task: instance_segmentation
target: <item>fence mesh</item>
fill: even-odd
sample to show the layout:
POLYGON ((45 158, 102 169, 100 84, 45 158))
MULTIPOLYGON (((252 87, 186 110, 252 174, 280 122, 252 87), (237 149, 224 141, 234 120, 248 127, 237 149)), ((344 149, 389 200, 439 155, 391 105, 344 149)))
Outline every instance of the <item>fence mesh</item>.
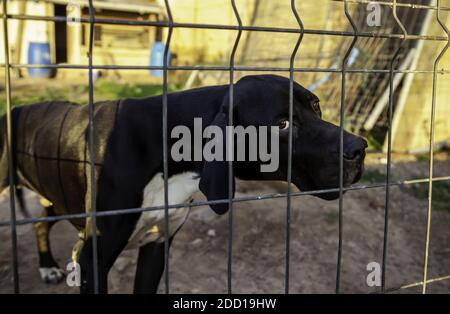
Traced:
MULTIPOLYGON (((450 279, 450 275, 429 279, 427 274, 430 239, 433 182, 450 180, 449 176, 435 177, 433 173, 436 94, 439 74, 448 74, 450 70, 439 69, 439 63, 450 45, 450 33, 441 16, 450 10, 441 4, 442 0, 420 2, 376 1, 380 5, 390 9, 393 18, 388 21, 388 32, 372 32, 365 24, 365 15, 358 11, 350 11, 349 4, 357 6, 369 4, 373 1, 353 0, 335 0, 342 5, 342 12, 330 12, 330 17, 339 14, 349 25, 347 30, 319 29, 305 29, 302 20, 302 12, 298 10, 295 0, 285 1, 298 25, 294 27, 281 27, 244 25, 235 0, 230 1, 236 22, 232 25, 224 25, 176 22, 173 17, 170 0, 165 0, 166 19, 162 21, 131 20, 96 17, 94 1, 88 0, 88 17, 81 17, 80 22, 89 27, 88 65, 68 64, 53 64, 47 65, 14 63, 10 61, 10 51, 8 38, 9 26, 8 22, 12 20, 67 22, 67 16, 38 16, 8 13, 8 1, 2 1, 3 38, 6 103, 7 140, 10 186, 10 221, 0 221, 0 227, 9 227, 11 231, 14 292, 20 293, 16 226, 45 221, 55 221, 78 218, 88 219, 96 231, 97 217, 127 214, 158 210, 163 210, 165 214, 165 292, 170 293, 169 262, 169 209, 227 203, 230 209, 228 214, 227 277, 227 291, 232 294, 233 264, 232 260, 233 242, 233 203, 278 198, 286 198, 285 241, 285 293, 289 293, 291 198, 330 192, 339 192, 339 223, 336 283, 336 293, 341 292, 341 266, 342 262, 344 191, 386 188, 385 205, 381 292, 389 292, 421 286, 424 294, 429 283, 450 279), (295 193, 291 188, 293 128, 289 130, 287 186, 287 193, 277 193, 233 198, 232 190, 233 162, 228 163, 229 199, 214 201, 197 201, 187 204, 168 204, 168 132, 167 117, 169 72, 174 70, 203 72, 214 71, 230 74, 226 81, 229 85, 229 126, 233 125, 233 96, 236 73, 257 72, 273 72, 288 73, 290 82, 289 91, 289 122, 293 123, 293 87, 295 76, 301 72, 322 83, 314 87, 327 90, 325 98, 332 102, 339 95, 335 120, 339 121, 340 131, 340 171, 338 188, 295 193), (46 68, 87 69, 89 77, 89 140, 90 188, 91 198, 85 213, 56 216, 16 219, 13 173, 11 101, 11 70, 18 68, 46 68), (164 178, 164 205, 150 208, 126 208, 118 210, 100 210, 96 208, 94 120, 94 73, 95 69, 162 70, 163 74, 162 102, 164 178), (391 174, 392 124, 393 110, 397 101, 395 76, 407 73, 432 73, 432 96, 429 145, 429 177, 412 180, 393 181, 391 174), (424 255, 423 281, 396 287, 386 287, 386 262, 389 257, 387 249, 389 224, 390 188, 394 186, 403 186, 420 183, 429 185, 424 255), (356 185, 343 187, 343 134, 346 127, 357 133, 364 134, 363 126, 386 86, 388 90, 388 108, 374 124, 383 125, 387 134, 387 174, 385 183, 356 185), (136 27, 157 27, 166 29, 166 35, 163 66, 151 66, 97 65, 93 63, 95 26, 104 24, 129 25, 136 27), (230 43, 231 51, 227 65, 169 65, 168 58, 174 29, 191 29, 228 30, 236 32, 234 43, 230 43), (296 37, 293 51, 283 51, 283 58, 289 61, 289 66, 266 66, 267 58, 258 59, 254 65, 236 65, 235 57, 242 44, 245 48, 242 60, 251 60, 251 48, 256 49, 256 42, 266 33, 292 34, 296 37), (313 61, 314 67, 296 67, 296 58, 302 47, 302 41, 305 34, 334 37, 340 47, 336 55, 319 56, 313 61), (432 71, 411 69, 402 65, 408 58, 409 52, 416 47, 418 40, 445 43, 434 63, 432 71), (430 11, 446 35, 425 35, 419 32, 430 11), (373 54, 362 61, 354 62, 354 54, 371 44, 373 54), (368 75, 364 80, 348 82, 347 76, 350 72, 368 75), (242 36, 244 32, 249 34, 243 42, 242 36)), ((92 238, 94 281, 95 292, 99 292, 97 234, 93 231, 92 238)), ((259 16, 253 15, 253 23, 259 16)))

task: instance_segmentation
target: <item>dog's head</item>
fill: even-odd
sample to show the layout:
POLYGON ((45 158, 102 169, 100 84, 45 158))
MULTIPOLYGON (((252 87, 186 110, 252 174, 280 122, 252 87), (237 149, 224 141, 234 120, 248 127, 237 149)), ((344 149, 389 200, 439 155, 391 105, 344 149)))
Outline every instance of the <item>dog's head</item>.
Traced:
MULTIPOLYGON (((293 123, 289 125, 289 97, 290 83, 287 78, 271 75, 246 76, 235 84, 233 102, 233 126, 267 126, 267 134, 269 150, 277 148, 270 144, 270 137, 275 131, 278 138, 278 164, 275 171, 267 172, 260 171, 263 161, 238 161, 233 163, 234 175, 239 178, 249 180, 278 180, 287 181, 289 136, 290 128, 292 133, 292 182, 302 191, 307 191, 323 189, 331 189, 339 187, 340 151, 340 128, 322 119, 318 97, 302 86, 294 82, 293 89, 293 123)), ((345 187, 359 180, 363 171, 363 165, 367 144, 364 139, 344 131, 343 138, 343 183, 345 187)), ((228 163, 224 161, 204 162, 200 184, 200 188, 209 200, 228 199, 228 163)), ((224 128, 228 124, 229 94, 223 101, 222 107, 212 124, 224 128)), ((331 200, 340 197, 338 192, 316 194, 320 198, 331 200)), ((218 204, 210 206, 218 213, 227 212, 228 204, 218 204)), ((246 146, 252 145, 247 141, 246 146)))

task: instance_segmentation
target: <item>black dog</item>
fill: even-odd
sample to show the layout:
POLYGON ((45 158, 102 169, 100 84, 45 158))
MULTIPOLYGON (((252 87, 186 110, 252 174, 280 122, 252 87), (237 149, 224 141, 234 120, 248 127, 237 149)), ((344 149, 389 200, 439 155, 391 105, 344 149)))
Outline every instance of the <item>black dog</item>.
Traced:
MULTIPOLYGON (((293 129, 293 158, 292 181, 302 191, 339 187, 339 127, 322 120, 318 97, 298 84, 294 84, 293 126, 288 124, 289 80, 278 75, 245 76, 234 85, 233 125, 275 126, 279 127, 279 166, 276 172, 260 172, 261 161, 234 162, 234 176, 246 180, 286 180, 289 128, 293 129)), ((13 132, 15 164, 18 184, 33 190, 47 200, 46 215, 90 212, 90 179, 88 132, 88 108, 73 103, 56 101, 15 108, 13 112, 13 132)), ((96 204, 99 211, 164 205, 163 163, 162 96, 95 103, 95 179, 97 194, 96 204)), ((92 232, 98 233, 99 279, 100 292, 107 292, 107 275, 122 249, 140 247, 135 280, 135 293, 155 293, 164 268, 164 212, 160 210, 132 214, 97 217, 97 230, 92 230, 90 218, 70 221, 81 233, 80 241, 75 245, 74 255, 81 267, 81 293, 93 293, 92 232)), ((193 192, 200 189, 208 200, 228 199, 228 161, 174 161, 169 153, 169 204, 188 203, 193 192)), ((203 127, 214 125, 222 129, 228 124, 229 86, 225 85, 195 89, 168 95, 168 133, 177 125, 183 125, 193 130, 194 118, 202 117, 203 127)), ((344 137, 344 185, 348 186, 360 179, 367 143, 361 138, 345 132, 344 137)), ((42 224, 37 229, 41 255, 41 266, 58 269, 49 250, 48 240, 49 224, 42 224)), ((170 209, 170 242, 187 217, 188 208, 170 209)), ((2 139, 0 191, 8 187, 8 171, 5 139, 2 139)), ((223 215, 228 209, 226 202, 210 206, 216 212, 223 215)), ((317 195, 325 199, 334 199, 339 196, 337 192, 317 195)), ((175 141, 169 137, 169 152, 175 141)), ((4 116, 0 126, 5 127, 4 116)))

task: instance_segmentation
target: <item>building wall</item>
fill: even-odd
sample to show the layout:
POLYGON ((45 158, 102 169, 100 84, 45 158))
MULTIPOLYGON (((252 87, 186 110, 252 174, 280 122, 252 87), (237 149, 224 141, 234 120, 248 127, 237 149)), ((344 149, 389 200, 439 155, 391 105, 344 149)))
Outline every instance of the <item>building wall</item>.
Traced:
MULTIPOLYGON (((403 152, 428 148, 432 87, 432 74, 415 74, 402 111, 396 111, 398 122, 393 139, 393 150, 403 152)), ((194 65, 209 64, 228 65, 230 53, 238 31, 211 29, 185 28, 174 28, 170 51, 176 54, 175 65, 194 65)), ((289 67, 289 60, 299 34, 292 34, 268 32, 243 32, 236 58, 236 65, 275 67, 289 67)), ((175 22, 182 23, 225 25, 238 25, 229 0, 171 0, 170 5, 175 22)), ((244 26, 249 25, 297 28, 298 25, 290 6, 290 1, 258 0, 235 0, 244 26), (254 16, 256 6, 258 15, 254 16)), ((337 55, 338 48, 349 44, 350 38, 306 34, 299 48, 295 64, 296 67, 330 67, 337 55)), ((331 29, 337 31, 348 30, 348 24, 343 13, 343 6, 341 2, 322 0, 314 1, 297 1, 297 9, 306 29, 331 29)), ((28 44, 30 41, 49 42, 53 45, 53 22, 9 20, 9 35, 11 59, 15 63, 27 63, 28 44), (22 38, 18 35, 21 26, 23 27, 22 38), (21 51, 19 59, 17 51, 21 51)), ((122 45, 94 47, 94 64, 149 65, 150 46, 138 49, 129 47, 126 43, 122 45)), ((450 74, 438 75, 435 142, 450 141, 450 74)), ((87 64, 87 45, 81 46, 81 29, 68 27, 68 64, 87 64)), ((10 0, 8 3, 9 13, 53 16, 53 6, 43 2, 27 1, 26 12, 21 12, 23 1, 10 0)), ((435 59, 445 43, 426 41, 416 67, 420 70, 431 70, 435 59)), ((321 73, 296 73, 296 80, 306 87, 327 74, 321 73)), ((434 16, 434 12, 428 35, 444 35, 434 16)), ((440 68, 450 69, 450 50, 442 59, 440 68)), ((220 83, 227 80, 227 74, 222 76, 206 83, 220 83)), ((148 75, 147 71, 129 71, 134 75, 148 75)), ((440 13, 450 26, 450 16, 445 12, 440 13)), ((321 99, 323 91, 320 86, 315 91, 321 99)), ((149 28, 149 34, 153 41, 155 28, 149 28)), ((338 73, 329 80, 340 81, 340 74, 338 73)), ((352 75, 349 74, 348 88, 352 88, 352 75)), ((3 48, 0 52, 0 62, 4 62, 3 48)), ((236 77, 248 74, 248 72, 237 72, 236 77)), ((163 37, 164 42, 168 31, 164 28, 163 37)), ((164 1, 158 0, 163 9, 164 1)), ((330 104, 323 104, 325 111, 330 104)), ((288 72, 276 72, 286 76, 288 72)), ((339 103, 339 94, 334 100, 339 103)))
MULTIPOLYGON (((227 61, 237 34, 237 31, 187 28, 174 28, 171 43, 171 51, 177 54, 177 63, 180 65, 222 63, 227 61)), ((171 0, 170 5, 174 21, 178 23, 212 24, 227 25, 238 25, 229 0, 171 0)), ((236 2, 240 15, 244 22, 247 21, 253 7, 255 0, 241 0, 236 2)), ((164 6, 164 1, 160 1, 162 6, 164 6)))
MULTIPOLYGON (((393 139, 393 149, 400 152, 415 151, 427 151, 429 145, 431 108, 432 98, 432 74, 415 74, 412 84, 405 102, 405 106, 401 114, 398 128, 393 139)), ((450 143, 450 74, 437 74, 437 81, 436 106, 435 131, 435 143, 444 142, 450 143)), ((417 70, 432 70, 434 61, 444 46, 446 42, 436 42, 426 41, 417 66, 417 70)), ((444 35, 433 14, 433 17, 428 34, 444 36, 444 35)), ((438 69, 450 70, 450 50, 441 59, 438 69)), ((441 13, 446 24, 450 26, 450 15, 441 13)))
MULTIPOLYGON (((236 31, 212 29, 174 28, 171 45, 172 51, 178 55, 179 64, 228 64, 230 55, 237 33, 236 31)), ((252 66, 252 65, 279 66, 288 67, 290 55, 294 47, 299 34, 291 34, 271 32, 243 32, 236 57, 236 64, 252 66)), ((171 0, 170 4, 174 21, 180 23, 231 25, 238 25, 229 0, 171 0)), ((256 0, 237 0, 236 4, 244 26, 253 25, 267 27, 299 28, 298 24, 292 11, 290 1, 256 0), (256 19, 253 16, 256 4, 258 9, 256 19)), ((341 10, 341 4, 324 0, 316 1, 297 1, 297 9, 306 28, 325 29, 338 28, 341 20, 337 21, 327 14, 337 10, 341 10)), ((297 57, 297 66, 315 66, 319 45, 325 55, 330 48, 338 44, 329 37, 321 39, 318 35, 305 35, 297 57)), ((163 1, 159 2, 164 5, 163 1)))
MULTIPOLYGON (((9 20, 8 23, 8 32, 10 51, 10 57, 11 61, 22 63, 27 63, 28 44, 32 41, 35 42, 49 42, 49 38, 51 37, 51 28, 53 23, 41 21, 9 20), (19 33, 21 26, 23 31, 19 33)), ((28 1, 25 8, 23 5, 23 1, 10 0, 8 3, 8 14, 25 14, 43 16, 53 15, 53 6, 47 3, 41 2, 28 1)), ((0 57, 0 62, 4 63, 4 50, 1 48, 0 57)), ((0 26, 0 37, 3 44, 3 23, 0 26)))
MULTIPOLYGON (((97 65, 135 65, 144 66, 150 64, 150 49, 155 40, 156 27, 150 27, 115 25, 100 25, 104 29, 108 28, 108 34, 102 35, 102 41, 94 46, 93 62, 97 65), (136 36, 147 36, 146 46, 138 46, 131 42, 136 36), (123 36, 113 39, 115 33, 123 36), (128 37, 122 35, 128 33, 128 37)), ((50 44, 51 56, 51 62, 55 63, 55 46, 54 33, 57 23, 44 21, 22 20, 12 19, 8 21, 10 57, 11 63, 28 64, 28 50, 30 42, 45 42, 50 44)), ((67 24, 67 60, 68 64, 83 65, 88 64, 88 49, 89 27, 86 23, 84 27, 80 23, 67 24), (84 44, 82 41, 84 31, 84 44)), ((10 0, 8 4, 8 13, 44 16, 54 16, 54 4, 41 1, 22 1, 10 0)), ((147 71, 134 71, 135 75, 149 75, 147 71)), ((0 62, 4 62, 4 49, 0 50, 0 62)), ((78 70, 60 70, 57 72, 76 73, 78 70)), ((0 38, 3 42, 3 33, 2 26, 0 23, 0 38)), ((156 19, 154 15, 144 15, 144 17, 156 19)), ((26 74, 26 70, 21 70, 22 74, 26 74)), ((95 15, 100 16, 102 11, 95 15)), ((124 70, 120 73, 128 72, 124 70)))

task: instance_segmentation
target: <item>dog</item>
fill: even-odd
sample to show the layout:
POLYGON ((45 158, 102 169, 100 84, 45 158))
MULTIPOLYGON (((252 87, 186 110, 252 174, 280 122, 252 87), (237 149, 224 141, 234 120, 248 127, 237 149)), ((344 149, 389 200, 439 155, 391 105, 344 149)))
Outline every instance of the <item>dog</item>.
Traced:
MULTIPOLYGON (((233 176, 245 180, 272 180, 287 181, 289 132, 292 132, 292 183, 303 191, 338 188, 339 184, 340 128, 323 120, 318 97, 295 81, 293 88, 293 124, 289 125, 289 79, 274 75, 244 76, 234 84, 233 103, 233 125, 276 127, 279 144, 279 168, 272 172, 260 172, 261 161, 233 161, 233 176)), ((54 101, 13 108, 12 112, 13 128, 13 145, 15 185, 27 187, 44 199, 44 216, 74 214, 92 211, 91 202, 88 106, 62 101, 54 101)), ((99 102, 94 104, 94 148, 96 203, 97 211, 158 206, 164 205, 162 95, 146 98, 99 102)), ((97 217, 97 229, 93 231, 91 218, 69 220, 80 231, 80 239, 74 246, 73 257, 81 267, 81 293, 94 293, 94 281, 92 235, 96 231, 98 242, 98 267, 99 291, 107 294, 107 275, 119 254, 125 249, 139 248, 134 287, 134 293, 156 293, 164 268, 164 210, 153 210, 139 213, 97 217)), ((228 160, 175 161, 169 153, 168 160, 168 204, 188 204, 194 192, 200 190, 209 201, 226 200, 234 190, 234 178, 228 182, 228 160)), ((199 88, 167 95, 167 134, 178 124, 193 130, 194 118, 202 118, 203 127, 210 126, 225 129, 229 120, 229 85, 199 88)), ((343 131, 344 186, 349 186, 359 180, 363 171, 366 143, 363 138, 343 131)), ((41 275, 47 282, 58 282, 63 276, 51 254, 48 236, 53 223, 40 222, 35 224, 38 241, 41 275)), ((189 208, 169 208, 169 243, 187 219, 189 208)), ((0 191, 8 187, 8 167, 6 139, 2 138, 0 165, 0 191)), ((228 202, 215 202, 209 206, 219 215, 228 212, 228 202)), ((340 197, 338 192, 316 194, 322 199, 331 200, 340 197)), ((168 138, 168 152, 174 144, 174 138, 168 138)), ((4 137, 5 116, 0 123, 4 137)))

